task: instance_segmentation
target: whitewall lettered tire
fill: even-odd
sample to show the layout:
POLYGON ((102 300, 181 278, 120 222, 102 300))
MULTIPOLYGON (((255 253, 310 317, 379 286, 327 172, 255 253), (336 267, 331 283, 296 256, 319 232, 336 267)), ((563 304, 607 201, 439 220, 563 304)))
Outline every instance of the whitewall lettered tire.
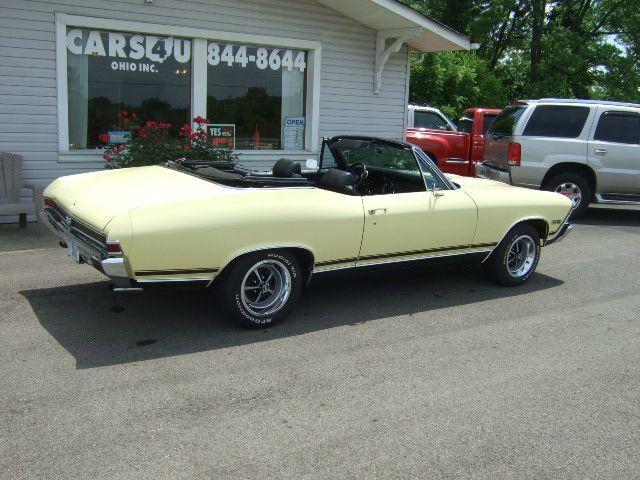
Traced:
POLYGON ((490 279, 504 286, 515 286, 523 284, 532 275, 536 268, 539 260, 541 247, 539 234, 533 226, 522 222, 511 229, 491 255, 483 264, 484 271, 490 279))
POLYGON ((287 315, 299 297, 302 285, 301 269, 295 256, 285 250, 266 250, 248 254, 236 259, 223 274, 217 286, 216 303, 225 316, 247 327, 262 327, 275 324, 287 315))

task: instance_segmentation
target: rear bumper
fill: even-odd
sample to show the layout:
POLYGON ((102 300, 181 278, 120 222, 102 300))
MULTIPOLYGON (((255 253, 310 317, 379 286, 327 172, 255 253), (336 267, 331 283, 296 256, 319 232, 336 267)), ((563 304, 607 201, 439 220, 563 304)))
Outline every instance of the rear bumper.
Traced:
POLYGON ((54 235, 62 241, 61 245, 65 245, 71 240, 77 244, 81 263, 89 264, 111 279, 113 289, 120 289, 132 287, 132 283, 129 277, 124 257, 110 257, 105 253, 106 245, 104 250, 98 246, 96 241, 89 241, 83 237, 74 233, 65 221, 53 217, 53 212, 45 210, 40 212, 40 221, 45 224, 54 235))
POLYGON ((482 163, 477 163, 475 166, 475 173, 477 177, 498 181, 509 184, 512 184, 511 179, 510 172, 506 170, 501 169, 482 163))

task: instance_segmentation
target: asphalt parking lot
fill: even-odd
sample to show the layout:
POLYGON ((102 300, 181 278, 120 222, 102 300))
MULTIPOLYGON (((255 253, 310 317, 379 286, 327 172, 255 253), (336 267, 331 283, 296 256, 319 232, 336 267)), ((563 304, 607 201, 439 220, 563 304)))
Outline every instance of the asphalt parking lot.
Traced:
POLYGON ((214 318, 207 293, 178 291, 113 297, 100 273, 71 263, 51 237, 40 235, 32 224, 25 231, 12 224, 0 228, 0 478, 123 478, 258 478, 617 479, 640 478, 640 208, 593 208, 565 241, 544 249, 538 271, 525 286, 509 290, 486 282, 478 268, 462 266, 368 275, 334 275, 315 278, 287 322, 267 330, 245 331, 214 318))

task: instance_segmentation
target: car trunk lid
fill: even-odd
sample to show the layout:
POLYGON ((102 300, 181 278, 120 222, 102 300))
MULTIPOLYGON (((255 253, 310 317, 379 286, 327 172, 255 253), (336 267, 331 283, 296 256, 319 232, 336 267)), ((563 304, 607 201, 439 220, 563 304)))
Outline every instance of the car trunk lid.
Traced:
POLYGON ((228 193, 230 189, 198 177, 160 166, 149 166, 96 172, 62 177, 50 185, 45 192, 45 196, 50 197, 70 215, 102 231, 117 214, 139 207, 201 196, 212 196, 228 193))

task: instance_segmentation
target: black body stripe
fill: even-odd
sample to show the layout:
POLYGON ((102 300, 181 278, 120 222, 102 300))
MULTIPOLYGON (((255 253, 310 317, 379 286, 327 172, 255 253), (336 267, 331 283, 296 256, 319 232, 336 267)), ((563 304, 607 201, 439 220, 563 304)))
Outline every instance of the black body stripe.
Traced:
POLYGON ((187 269, 165 270, 154 270, 136 271, 134 275, 138 276, 166 275, 190 274, 205 273, 215 273, 219 271, 219 269, 203 268, 196 269, 187 269))
POLYGON ((474 248, 489 247, 494 247, 498 244, 496 243, 486 243, 484 244, 479 244, 471 245, 470 248, 474 248))
POLYGON ((435 253, 443 251, 450 251, 461 250, 471 248, 467 245, 464 246, 454 246, 444 247, 433 249, 400 252, 384 254, 373 255, 361 257, 358 260, 380 259, 385 258, 392 258, 401 256, 421 254, 431 253, 435 253))
POLYGON ((326 266, 355 261, 392 258, 411 255, 434 253, 446 251, 451 251, 487 247, 494 247, 497 243, 488 243, 482 244, 442 247, 441 248, 421 250, 410 251, 381 254, 360 257, 358 258, 352 258, 335 260, 316 263, 316 267, 326 266))
POLYGON ((314 265, 317 267, 322 266, 326 266, 338 264, 351 262, 355 262, 358 258, 347 258, 343 259, 335 260, 331 261, 319 262, 314 265))

